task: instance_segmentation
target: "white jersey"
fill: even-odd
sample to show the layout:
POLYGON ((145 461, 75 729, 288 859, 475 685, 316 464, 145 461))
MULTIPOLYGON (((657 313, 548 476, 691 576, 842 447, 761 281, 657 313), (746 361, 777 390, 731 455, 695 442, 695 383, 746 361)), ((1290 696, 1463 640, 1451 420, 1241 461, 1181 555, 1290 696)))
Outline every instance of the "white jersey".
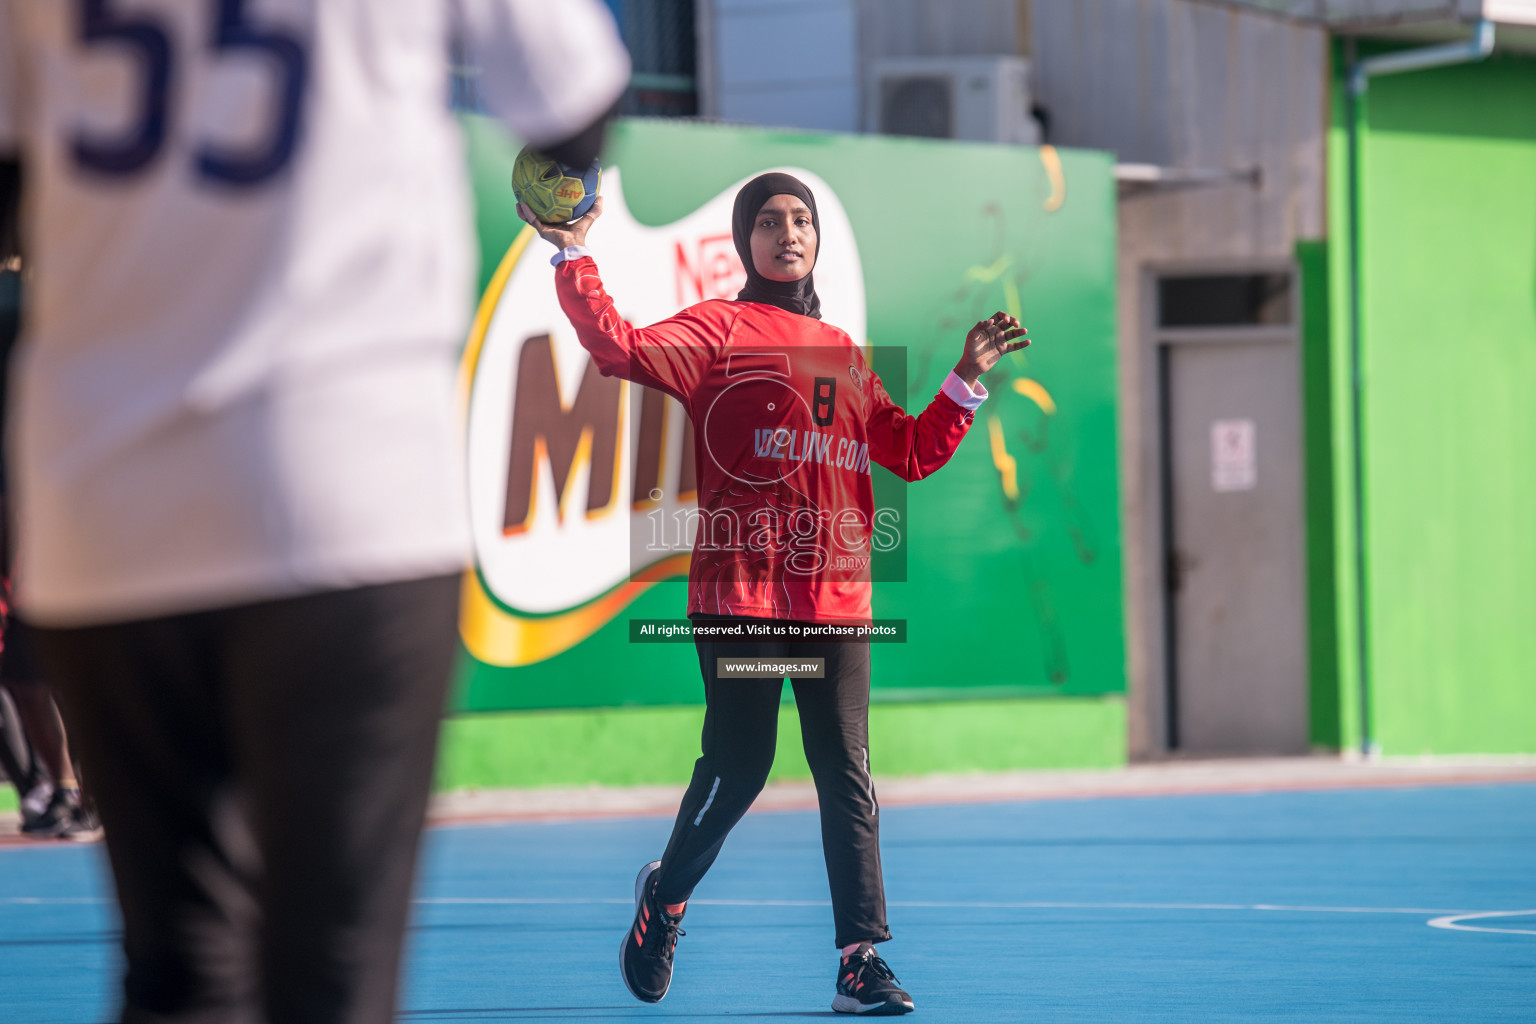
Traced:
POLYGON ((525 140, 550 143, 580 130, 608 109, 628 82, 629 64, 608 13, 590 0, 0 0, 0 159, 20 155, 25 172, 23 222, 28 264, 26 323, 12 379, 10 453, 20 541, 14 579, 19 607, 38 625, 84 625, 452 572, 470 555, 453 365, 473 295, 474 246, 461 138, 448 106, 450 35, 457 34, 474 54, 483 101, 525 140))

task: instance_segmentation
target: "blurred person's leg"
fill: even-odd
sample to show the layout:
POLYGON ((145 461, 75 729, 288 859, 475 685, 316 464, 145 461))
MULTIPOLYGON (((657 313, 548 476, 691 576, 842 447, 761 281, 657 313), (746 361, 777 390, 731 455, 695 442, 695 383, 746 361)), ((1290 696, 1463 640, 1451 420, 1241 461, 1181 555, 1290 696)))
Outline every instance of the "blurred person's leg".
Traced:
POLYGON ((829 880, 838 948, 862 942, 878 943, 889 940, 879 843, 879 809, 869 765, 868 714, 870 690, 870 650, 867 642, 806 644, 803 657, 824 657, 824 678, 793 680, 805 753, 817 788, 824 856, 829 880))
POLYGON ((24 729, 35 751, 57 785, 73 787, 76 781, 75 769, 71 761, 64 724, 37 659, 34 632, 24 621, 12 616, 5 625, 4 649, 0 656, 0 681, 10 692, 14 700, 24 729))
POLYGON ((5 772, 7 779, 16 790, 19 799, 24 799, 41 780, 41 776, 38 763, 22 729, 16 708, 8 692, 0 686, 0 769, 5 772))
POLYGON ((782 645, 771 643, 724 643, 700 639, 696 644, 705 690, 706 710, 701 739, 702 756, 697 759, 656 877, 656 898, 659 903, 674 906, 686 901, 720 852, 726 838, 765 786, 774 758, 783 679, 745 678, 721 679, 717 672, 718 657, 770 657, 782 654, 782 645))
POLYGON ((456 642, 459 579, 456 575, 262 603, 229 612, 221 656, 226 676, 233 750, 263 865, 256 893, 265 918, 259 942, 266 1015, 272 1022, 385 1022, 393 1019, 401 948, 456 642))
POLYGON ((41 765, 47 773, 32 790, 25 804, 28 813, 22 831, 35 837, 59 837, 90 828, 83 819, 81 790, 69 752, 64 726, 51 689, 42 681, 34 679, 29 681, 7 680, 3 685, 15 702, 24 730, 41 765))
POLYGON ((34 791, 34 799, 43 801, 43 805, 24 825, 24 831, 32 835, 82 838, 95 830, 95 814, 88 809, 71 755, 65 724, 37 658, 35 633, 25 622, 12 615, 5 626, 5 648, 0 660, 0 681, 13 698, 26 736, 51 780, 51 792, 42 787, 34 791))
POLYGON ((40 760, 56 783, 63 788, 76 788, 78 783, 68 748, 65 727, 48 685, 37 679, 25 681, 12 679, 3 684, 14 700, 22 725, 40 760))
POLYGON ((216 624, 209 613, 82 628, 36 630, 43 661, 55 683, 85 770, 92 776, 122 914, 125 963, 123 1022, 240 1022, 258 1020, 250 931, 255 915, 249 891, 252 863, 248 842, 242 842, 226 729, 228 715, 223 686, 217 675, 216 624))
POLYGON ((124 625, 38 632, 86 770, 93 779, 123 913, 126 955, 124 1022, 382 1022, 392 1020, 399 953, 455 640, 457 576, 301 597, 124 625))

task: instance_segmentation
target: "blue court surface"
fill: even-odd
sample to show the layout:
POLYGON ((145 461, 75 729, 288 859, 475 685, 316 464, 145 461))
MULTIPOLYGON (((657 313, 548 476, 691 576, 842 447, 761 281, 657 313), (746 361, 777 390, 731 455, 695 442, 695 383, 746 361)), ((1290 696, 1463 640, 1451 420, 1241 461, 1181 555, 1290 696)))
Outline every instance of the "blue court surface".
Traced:
MULTIPOLYGON (((1536 785, 1500 785, 890 807, 884 811, 883 842, 893 941, 881 950, 917 1003, 916 1021, 1536 1021, 1536 785)), ((430 833, 409 953, 402 1020, 416 1022, 834 1017, 832 927, 816 816, 799 811, 749 814, 689 906, 672 992, 654 1007, 631 999, 617 974, 617 951, 629 918, 634 873, 662 849, 671 822, 657 817, 442 828, 430 833)), ((0 1019, 8 1024, 107 1021, 114 1008, 117 930, 100 848, 48 846, 0 850, 0 1019)))

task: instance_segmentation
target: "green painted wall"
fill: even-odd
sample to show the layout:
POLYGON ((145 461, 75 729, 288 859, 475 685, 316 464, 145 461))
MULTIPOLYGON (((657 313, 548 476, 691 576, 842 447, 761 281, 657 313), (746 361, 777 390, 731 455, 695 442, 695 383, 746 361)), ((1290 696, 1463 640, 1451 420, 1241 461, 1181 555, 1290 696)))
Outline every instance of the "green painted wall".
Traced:
POLYGON ((1297 243, 1296 260, 1302 292, 1301 338, 1303 375, 1309 660, 1309 737, 1313 746, 1337 750, 1341 744, 1335 545, 1333 530, 1335 507, 1333 437, 1331 428, 1334 388, 1330 362, 1330 314, 1327 242, 1314 240, 1297 243))
MULTIPOLYGON (((1536 59, 1499 55, 1483 63, 1373 78, 1365 101, 1360 154, 1364 474, 1371 731, 1384 754, 1536 751, 1536 304, 1536 59)), ((1334 483, 1339 735, 1346 746, 1358 742, 1350 492, 1351 460, 1347 386, 1333 388, 1334 483)), ((1329 160, 1332 380, 1348 382, 1348 267, 1343 86, 1337 75, 1329 160)))
MULTIPOLYGON (((1350 351, 1349 259, 1346 242, 1349 230, 1346 202, 1348 191, 1346 108, 1342 74, 1342 44, 1336 44, 1330 130, 1327 145, 1328 255, 1322 268, 1328 283, 1326 299, 1311 305, 1326 307, 1328 321, 1328 429, 1332 452, 1325 485, 1331 493, 1334 513, 1329 524, 1308 523, 1310 529, 1326 530, 1332 547, 1334 667, 1332 692, 1319 693, 1314 680, 1311 696, 1314 701, 1329 701, 1328 706, 1311 708, 1311 722, 1315 730, 1320 720, 1329 722, 1341 748, 1356 749, 1360 743, 1360 683, 1355 651, 1359 637, 1357 609, 1356 538, 1354 529, 1355 491, 1352 474, 1354 443, 1350 351)), ((1312 630, 1319 629, 1318 617, 1328 614, 1322 606, 1310 610, 1312 630)), ((1308 486, 1322 467, 1309 461, 1308 486)), ((1322 574, 1313 572, 1309 584, 1322 574)), ((1325 678, 1330 670, 1320 667, 1325 678)))

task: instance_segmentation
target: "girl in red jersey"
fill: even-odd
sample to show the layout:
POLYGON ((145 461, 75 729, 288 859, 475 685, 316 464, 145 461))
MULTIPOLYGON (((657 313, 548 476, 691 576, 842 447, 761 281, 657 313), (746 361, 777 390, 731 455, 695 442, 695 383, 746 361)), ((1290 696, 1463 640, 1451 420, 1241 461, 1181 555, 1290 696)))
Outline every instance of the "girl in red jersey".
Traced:
POLYGON ((908 416, 891 399, 848 334, 822 321, 812 273, 821 236, 814 195, 792 175, 769 172, 742 186, 733 210, 733 239, 748 279, 735 301, 707 300, 647 328, 633 328, 618 315, 584 242, 602 204, 571 225, 545 225, 520 205, 519 214, 556 248, 556 289, 563 309, 601 372, 669 393, 683 404, 695 426, 700 524, 690 567, 689 605, 707 700, 701 751, 662 858, 643 867, 636 882, 636 915, 620 950, 625 985, 640 1000, 658 1002, 670 986, 674 952, 686 903, 732 829, 762 789, 772 764, 783 678, 722 676, 722 657, 822 662, 821 678, 791 676, 807 759, 816 782, 839 957, 834 1011, 880 1015, 909 1013, 914 1005, 874 946, 889 939, 878 840, 878 810, 868 756, 869 641, 730 639, 755 627, 867 622, 870 618, 869 556, 875 519, 870 463, 878 463, 908 481, 924 478, 949 461, 987 394, 978 379, 1003 355, 1029 344, 1017 320, 1000 311, 968 332, 956 368, 920 416, 908 416))

